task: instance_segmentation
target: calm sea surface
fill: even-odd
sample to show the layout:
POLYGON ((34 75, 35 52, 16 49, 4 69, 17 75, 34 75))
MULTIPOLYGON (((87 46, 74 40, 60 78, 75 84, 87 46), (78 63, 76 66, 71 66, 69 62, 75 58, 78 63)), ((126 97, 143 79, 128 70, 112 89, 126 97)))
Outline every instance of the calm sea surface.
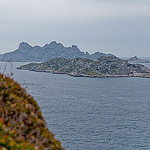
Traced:
MULTIPOLYGON (((26 89, 28 93, 32 95, 38 103, 45 119, 47 123, 47 126, 52 133, 54 133, 56 138, 60 140, 63 146, 68 150, 150 150, 150 79, 144 78, 92 78, 72 77, 65 75, 26 71, 16 69, 15 67, 25 63, 14 63, 12 68, 11 63, 7 63, 5 74, 9 74, 12 70, 14 73, 13 78, 23 86, 26 89)), ((6 63, 0 61, 0 72, 4 72, 6 63)), ((150 68, 150 64, 148 64, 150 68)))

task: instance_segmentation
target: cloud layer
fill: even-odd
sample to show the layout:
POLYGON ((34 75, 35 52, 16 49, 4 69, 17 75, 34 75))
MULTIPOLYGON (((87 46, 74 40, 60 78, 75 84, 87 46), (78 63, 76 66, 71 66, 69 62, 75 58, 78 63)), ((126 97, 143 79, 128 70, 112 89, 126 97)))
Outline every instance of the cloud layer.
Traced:
POLYGON ((32 44, 37 44, 41 45, 52 40, 57 40, 55 41, 61 42, 67 45, 76 44, 83 50, 92 52, 97 51, 102 49, 104 53, 105 52, 112 53, 116 54, 120 56, 136 55, 142 55, 141 51, 144 49, 145 53, 149 53, 150 57, 149 47, 149 43, 150 33, 149 29, 150 23, 150 2, 147 0, 127 0, 123 2, 116 0, 48 0, 12 0, 14 1, 6 0, 0 0, 0 18, 1 22, 0 27, 0 53, 15 49, 18 43, 22 41, 26 41, 32 44))

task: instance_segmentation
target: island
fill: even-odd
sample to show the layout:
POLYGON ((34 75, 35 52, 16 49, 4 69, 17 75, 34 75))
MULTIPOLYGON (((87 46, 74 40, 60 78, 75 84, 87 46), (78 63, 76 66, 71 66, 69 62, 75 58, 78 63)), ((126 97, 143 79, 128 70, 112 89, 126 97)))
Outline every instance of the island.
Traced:
POLYGON ((33 62, 31 61, 38 62, 42 62, 50 60, 50 59, 60 57, 68 59, 77 58, 75 57, 85 58, 93 60, 95 60, 101 56, 110 56, 113 54, 107 54, 99 52, 96 52, 92 54, 87 53, 89 52, 84 52, 79 49, 78 46, 74 45, 67 47, 66 47, 62 44, 55 41, 53 41, 49 43, 41 47, 42 46, 32 46, 26 42, 21 42, 16 50, 3 54, 0 55, 0 61, 11 62, 33 62))
POLYGON ((129 60, 128 58, 128 62, 133 63, 150 63, 150 61, 149 60, 141 59, 136 56, 133 56, 135 57, 131 57, 129 60))
POLYGON ((28 95, 24 89, 20 87, 20 85, 15 82, 11 79, 1 74, 0 75, 0 149, 3 150, 63 150, 59 141, 55 139, 53 134, 47 129, 45 121, 42 115, 38 105, 34 99, 29 95, 28 95))
POLYGON ((139 64, 131 64, 126 60, 121 59, 113 55, 111 56, 102 56, 98 59, 97 60, 93 60, 82 58, 64 59, 66 58, 55 58, 45 62, 41 63, 32 63, 25 65, 19 67, 18 69, 28 70, 32 71, 41 72, 48 72, 56 74, 65 74, 76 77, 145 77, 149 78, 150 76, 150 69, 149 69, 143 65, 139 64))

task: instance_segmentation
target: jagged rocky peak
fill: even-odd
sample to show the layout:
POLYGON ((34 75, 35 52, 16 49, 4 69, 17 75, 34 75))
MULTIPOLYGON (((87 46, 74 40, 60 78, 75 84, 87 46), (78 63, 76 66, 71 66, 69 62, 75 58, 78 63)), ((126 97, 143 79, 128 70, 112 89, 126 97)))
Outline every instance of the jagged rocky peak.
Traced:
POLYGON ((133 57, 137 60, 138 59, 137 56, 135 56, 133 57))
POLYGON ((60 44, 55 41, 53 41, 49 43, 52 45, 52 44, 56 45, 60 44))
POLYGON ((79 49, 76 45, 72 45, 71 47, 73 50, 77 50, 80 51, 79 49))
POLYGON ((19 44, 19 48, 17 49, 22 50, 26 50, 32 48, 32 46, 31 46, 26 42, 22 42, 19 44))
POLYGON ((57 41, 53 41, 49 44, 54 45, 61 47, 64 47, 63 44, 59 43, 55 42, 57 41))
POLYGON ((50 48, 63 47, 65 47, 60 43, 55 42, 57 41, 54 41, 50 42, 50 43, 45 45, 44 47, 50 48))

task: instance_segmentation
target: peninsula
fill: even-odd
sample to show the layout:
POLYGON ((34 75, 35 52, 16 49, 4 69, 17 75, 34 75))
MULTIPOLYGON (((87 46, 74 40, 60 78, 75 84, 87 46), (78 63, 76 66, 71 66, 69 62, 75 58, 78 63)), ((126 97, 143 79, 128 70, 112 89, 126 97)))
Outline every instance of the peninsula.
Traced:
POLYGON ((55 58, 45 62, 41 63, 32 63, 25 65, 22 66, 17 69, 20 69, 33 71, 40 72, 48 72, 58 74, 67 74, 71 76, 78 77, 150 77, 150 69, 149 69, 143 65, 139 64, 129 64, 127 60, 123 60, 115 56, 101 56, 100 58, 94 61, 94 60, 87 59, 83 58, 65 59, 66 58, 55 58))

